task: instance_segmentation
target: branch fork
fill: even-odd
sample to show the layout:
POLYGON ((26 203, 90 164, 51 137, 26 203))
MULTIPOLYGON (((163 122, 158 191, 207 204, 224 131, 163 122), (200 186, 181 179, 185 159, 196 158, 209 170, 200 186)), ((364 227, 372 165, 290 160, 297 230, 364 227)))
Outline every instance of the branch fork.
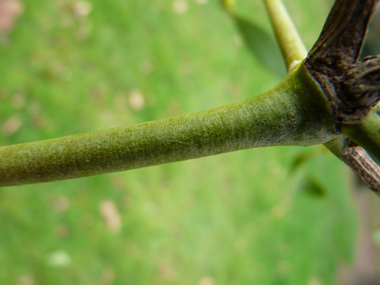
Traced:
MULTIPOLYGON (((376 56, 366 58, 362 61, 358 60, 371 17, 374 12, 379 0, 337 0, 333 6, 320 36, 304 61, 303 65, 320 85, 330 102, 335 119, 336 128, 339 132, 343 129, 349 129, 348 133, 352 133, 350 124, 356 127, 355 131, 362 129, 355 126, 365 125, 365 120, 372 111, 372 107, 376 106, 379 100, 380 92, 380 57, 376 56)), ((344 136, 343 147, 338 151, 333 151, 337 156, 353 169, 367 186, 376 192, 380 192, 380 168, 362 148, 344 136)), ((361 141, 368 133, 353 136, 361 141)))

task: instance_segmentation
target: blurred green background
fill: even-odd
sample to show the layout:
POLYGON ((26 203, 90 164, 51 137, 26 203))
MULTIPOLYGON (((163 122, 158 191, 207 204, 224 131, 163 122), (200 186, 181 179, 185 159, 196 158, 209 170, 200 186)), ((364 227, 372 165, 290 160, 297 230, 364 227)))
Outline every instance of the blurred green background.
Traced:
MULTIPOLYGON (((308 147, 277 147, 248 150, 195 160, 101 176, 51 183, 0 189, 0 284, 196 284, 203 285, 226 284, 336 284, 338 263, 352 263, 356 233, 356 220, 347 171, 344 165, 321 146, 308 147)), ((30 1, 0 0, 17 3, 19 16, 10 28, 5 28, 0 38, 0 145, 6 145, 34 141, 142 122, 210 108, 246 99, 266 91, 278 83, 286 70, 282 61, 266 65, 265 52, 275 50, 271 27, 261 0, 238 0, 234 10, 254 26, 258 35, 249 45, 259 47, 254 57, 237 25, 216 0, 77 1, 67 0, 40 0, 30 1)), ((286 0, 286 5, 308 48, 314 43, 332 4, 331 0, 310 1, 286 0)))

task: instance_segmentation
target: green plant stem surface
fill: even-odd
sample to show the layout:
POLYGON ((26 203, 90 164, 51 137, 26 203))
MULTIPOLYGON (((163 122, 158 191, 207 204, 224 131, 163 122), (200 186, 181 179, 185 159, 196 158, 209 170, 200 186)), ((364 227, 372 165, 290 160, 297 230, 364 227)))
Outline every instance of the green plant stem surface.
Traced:
POLYGON ((200 112, 139 124, 37 142, 0 147, 0 186, 27 184, 74 178, 125 170, 197 158, 249 148, 266 146, 313 145, 330 141, 335 137, 333 120, 329 105, 319 88, 304 69, 300 68, 290 74, 275 88, 259 96, 240 102, 200 112))
POLYGON ((289 72, 294 68, 306 57, 307 53, 306 49, 301 39, 298 34, 296 29, 283 4, 281 0, 265 0, 266 7, 278 42, 286 65, 289 72))
POLYGON ((379 163, 380 161, 380 117, 378 112, 373 109, 360 123, 356 124, 343 124, 341 128, 342 129, 342 133, 357 144, 361 146, 379 163))

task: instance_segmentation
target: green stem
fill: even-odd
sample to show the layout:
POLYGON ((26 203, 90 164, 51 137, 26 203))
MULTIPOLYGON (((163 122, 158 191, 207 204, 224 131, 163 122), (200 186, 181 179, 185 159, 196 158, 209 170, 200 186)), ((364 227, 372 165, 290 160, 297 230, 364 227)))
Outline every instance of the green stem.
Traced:
POLYGON ((307 51, 303 43, 298 34, 296 29, 283 4, 281 0, 264 0, 272 25, 284 59, 288 72, 292 70, 300 64, 307 54, 307 51))
POLYGON ((324 144, 335 156, 340 157, 340 155, 344 152, 347 147, 346 139, 343 135, 339 135, 339 136, 332 140, 328 142, 324 143, 324 144))
POLYGON ((380 161, 380 117, 378 113, 373 109, 370 113, 357 124, 343 124, 341 127, 342 133, 357 144, 361 146, 379 163, 380 161))
POLYGON ((301 68, 291 73, 275 88, 263 94, 248 100, 213 109, 166 119, 61 138, 10 146, 0 147, 0 186, 18 185, 74 178, 125 170, 196 158, 255 147, 287 145, 314 145, 329 141, 336 137, 334 133, 334 123, 329 103, 318 86, 305 69, 301 68))

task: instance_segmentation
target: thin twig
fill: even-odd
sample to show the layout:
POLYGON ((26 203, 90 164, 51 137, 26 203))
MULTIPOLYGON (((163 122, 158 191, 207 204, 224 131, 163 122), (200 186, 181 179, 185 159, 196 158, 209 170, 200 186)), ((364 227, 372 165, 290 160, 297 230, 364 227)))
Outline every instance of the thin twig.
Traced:
POLYGON ((307 54, 307 51, 298 33, 281 0, 264 0, 270 19, 272 25, 275 32, 276 38, 281 50, 288 72, 292 70, 296 67, 303 61, 307 54))

